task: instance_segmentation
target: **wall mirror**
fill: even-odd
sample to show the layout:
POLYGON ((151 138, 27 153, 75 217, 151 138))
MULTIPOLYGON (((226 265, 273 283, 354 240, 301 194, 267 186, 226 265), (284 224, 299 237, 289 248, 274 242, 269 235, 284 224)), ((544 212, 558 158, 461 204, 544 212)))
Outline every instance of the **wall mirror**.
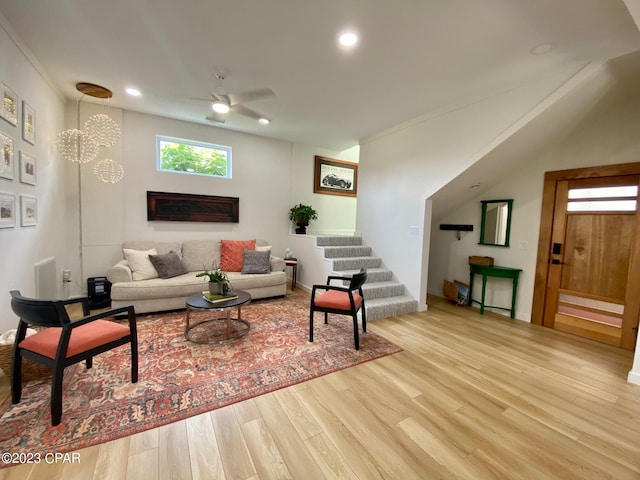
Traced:
POLYGON ((513 199, 505 200, 491 200, 481 201, 482 211, 482 218, 479 244, 505 247, 509 247, 510 228, 511 222, 513 199))

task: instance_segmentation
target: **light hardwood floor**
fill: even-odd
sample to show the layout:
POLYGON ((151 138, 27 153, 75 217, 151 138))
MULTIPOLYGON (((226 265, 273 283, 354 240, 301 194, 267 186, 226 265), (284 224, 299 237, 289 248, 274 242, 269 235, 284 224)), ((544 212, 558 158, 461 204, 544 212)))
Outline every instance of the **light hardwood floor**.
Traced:
POLYGON ((479 315, 476 310, 454 306, 441 299, 432 298, 428 312, 393 317, 370 324, 370 330, 395 342, 403 352, 144 433, 79 451, 80 463, 14 467, 0 471, 0 479, 269 479, 274 478, 311 479, 533 479, 640 479, 640 387, 625 382, 633 360, 630 352, 493 314, 479 315))

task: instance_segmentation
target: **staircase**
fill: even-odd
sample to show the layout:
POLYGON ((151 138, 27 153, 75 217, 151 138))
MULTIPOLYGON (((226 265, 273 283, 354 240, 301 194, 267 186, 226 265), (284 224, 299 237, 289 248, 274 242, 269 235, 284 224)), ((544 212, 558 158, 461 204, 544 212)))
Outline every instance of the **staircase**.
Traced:
POLYGON ((387 317, 417 311, 418 303, 410 296, 406 295, 404 285, 393 280, 393 272, 383 267, 381 258, 372 256, 371 247, 363 246, 361 237, 351 236, 319 236, 316 241, 317 246, 324 248, 324 257, 332 262, 332 270, 334 275, 349 276, 358 272, 361 267, 366 267, 368 276, 367 281, 363 286, 363 292, 365 300, 367 321, 371 321, 387 317))

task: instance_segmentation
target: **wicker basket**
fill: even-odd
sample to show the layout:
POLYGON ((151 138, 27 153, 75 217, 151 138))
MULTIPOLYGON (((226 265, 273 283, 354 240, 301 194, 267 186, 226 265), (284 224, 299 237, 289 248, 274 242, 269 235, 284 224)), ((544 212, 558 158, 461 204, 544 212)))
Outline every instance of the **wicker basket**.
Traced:
MULTIPOLYGON (((30 360, 23 358, 22 361, 22 382, 37 380, 49 377, 52 375, 52 369, 46 367, 30 360)), ((9 345, 0 345, 0 367, 4 372, 4 373, 11 381, 12 373, 13 344, 9 345)))
POLYGON ((488 266, 493 266, 494 262, 494 258, 493 257, 483 256, 469 256, 469 264, 473 265, 488 266))

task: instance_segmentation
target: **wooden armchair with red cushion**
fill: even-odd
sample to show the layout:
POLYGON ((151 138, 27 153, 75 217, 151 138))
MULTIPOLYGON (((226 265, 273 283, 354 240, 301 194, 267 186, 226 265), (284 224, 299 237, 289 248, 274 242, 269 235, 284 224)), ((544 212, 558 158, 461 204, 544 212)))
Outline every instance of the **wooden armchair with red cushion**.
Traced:
POLYGON ((14 346, 12 374, 12 400, 14 404, 20 401, 22 390, 22 379, 21 370, 23 357, 53 369, 51 392, 51 421, 54 426, 60 424, 62 413, 62 392, 64 368, 85 359, 87 369, 92 367, 92 360, 94 356, 125 344, 130 344, 131 352, 131 380, 134 384, 138 379, 138 358, 137 335, 135 312, 132 306, 118 308, 90 315, 88 298, 81 298, 65 300, 40 300, 23 297, 19 291, 11 291, 11 306, 15 314, 20 318, 14 346), (75 303, 81 303, 84 317, 77 320, 71 320, 66 307, 75 303), (103 319, 127 313, 127 324, 103 319), (26 337, 27 326, 43 327, 36 334, 26 337))
POLYGON ((366 333, 366 318, 365 303, 362 290, 362 286, 365 282, 367 278, 367 272, 365 268, 362 268, 359 273, 355 274, 351 277, 335 276, 328 276, 326 285, 314 285, 312 288, 310 310, 310 341, 313 342, 313 334, 314 312, 324 312, 324 323, 328 324, 328 313, 352 316, 353 321, 355 350, 359 350, 359 334, 357 316, 358 311, 362 310, 362 330, 366 333), (331 285, 331 280, 337 280, 342 282, 343 286, 331 285), (349 281, 349 285, 344 287, 345 281, 349 281))

